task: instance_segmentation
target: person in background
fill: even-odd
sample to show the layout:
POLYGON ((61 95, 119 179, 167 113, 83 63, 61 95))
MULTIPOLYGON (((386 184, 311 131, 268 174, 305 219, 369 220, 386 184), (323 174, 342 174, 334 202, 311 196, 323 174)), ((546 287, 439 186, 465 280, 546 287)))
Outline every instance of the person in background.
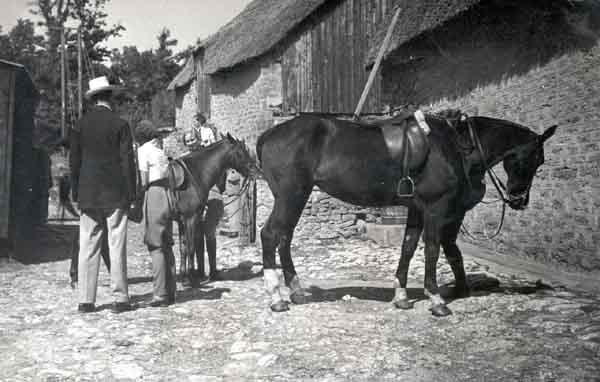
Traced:
MULTIPOLYGON (((216 279, 218 274, 216 266, 216 232, 218 224, 224 213, 224 207, 222 195, 221 195, 225 188, 226 178, 225 173, 223 179, 214 187, 210 190, 208 199, 204 214, 197 219, 197 224, 195 228, 195 248, 198 267, 198 271, 200 278, 206 277, 204 263, 204 252, 206 247, 209 263, 209 279, 213 280, 216 279)), ((191 151, 197 150, 210 145, 217 141, 217 135, 215 127, 211 124, 207 122, 206 116, 202 113, 197 113, 196 118, 197 124, 185 133, 184 132, 183 141, 184 145, 191 151)))
POLYGON ((140 171, 142 187, 146 190, 144 203, 145 219, 145 228, 144 241, 152 257, 153 269, 153 298, 149 305, 155 307, 167 306, 175 302, 176 288, 175 258, 173 253, 172 224, 167 176, 168 158, 162 147, 162 134, 169 131, 161 131, 150 121, 142 119, 136 130, 136 139, 140 145, 138 149, 138 163, 140 171))
POLYGON ((211 124, 207 122, 207 119, 204 113, 197 113, 195 117, 196 123, 191 126, 183 135, 183 142, 188 150, 193 151, 203 147, 205 147, 215 142, 217 134, 216 128, 211 124))
POLYGON ((102 237, 104 233, 108 235, 111 287, 114 302, 111 309, 115 314, 134 309, 129 300, 127 270, 127 211, 136 198, 136 177, 132 136, 128 125, 114 110, 114 94, 122 88, 109 82, 107 77, 103 76, 89 80, 89 89, 84 96, 94 104, 78 122, 70 137, 70 165, 73 199, 81 211, 80 220, 80 243, 78 272, 79 312, 86 313, 95 311, 95 306, 102 237))

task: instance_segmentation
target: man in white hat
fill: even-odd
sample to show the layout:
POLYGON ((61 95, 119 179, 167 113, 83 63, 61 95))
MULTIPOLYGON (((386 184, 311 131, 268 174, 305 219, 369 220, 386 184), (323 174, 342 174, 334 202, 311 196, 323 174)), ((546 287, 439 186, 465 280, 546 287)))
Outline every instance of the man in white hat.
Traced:
POLYGON ((118 313, 132 309, 128 293, 126 247, 128 217, 127 210, 136 197, 136 178, 133 145, 133 140, 129 126, 114 110, 113 95, 121 88, 117 85, 110 84, 107 77, 99 77, 89 81, 89 89, 85 96, 93 105, 77 123, 70 136, 70 163, 73 199, 77 203, 81 211, 80 220, 80 244, 78 274, 79 302, 78 310, 83 313, 94 312, 101 247, 101 240, 103 233, 108 234, 111 284, 113 299, 112 311, 118 313))

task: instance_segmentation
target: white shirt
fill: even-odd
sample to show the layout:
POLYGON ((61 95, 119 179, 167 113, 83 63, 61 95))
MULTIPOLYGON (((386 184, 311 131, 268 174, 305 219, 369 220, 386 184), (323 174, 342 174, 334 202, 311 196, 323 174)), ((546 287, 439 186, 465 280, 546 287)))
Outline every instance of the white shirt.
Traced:
POLYGON ((212 130, 207 124, 197 127, 193 127, 189 130, 184 133, 184 144, 188 147, 192 147, 198 144, 204 147, 216 142, 216 138, 212 130))
POLYGON ((148 173, 148 182, 152 182, 161 179, 166 178, 167 175, 168 159, 165 153, 158 145, 158 141, 155 139, 144 143, 138 150, 138 162, 140 170, 148 173))
POLYGON ((200 132, 201 142, 202 146, 207 146, 217 141, 214 135, 213 130, 209 127, 205 125, 200 127, 200 132))

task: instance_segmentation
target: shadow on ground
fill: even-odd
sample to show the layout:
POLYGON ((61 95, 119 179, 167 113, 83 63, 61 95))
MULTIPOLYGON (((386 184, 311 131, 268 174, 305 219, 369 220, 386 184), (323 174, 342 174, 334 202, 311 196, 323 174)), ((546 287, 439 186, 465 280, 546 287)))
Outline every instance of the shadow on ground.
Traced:
POLYGON ((24 264, 38 264, 65 260, 71 258, 71 250, 73 242, 78 235, 79 229, 78 225, 45 224, 45 225, 36 226, 33 231, 27 237, 20 240, 16 256, 16 260, 24 264))
MULTIPOLYGON (((313 285, 307 289, 312 295, 311 302, 331 302, 343 300, 345 296, 350 296, 358 299, 389 302, 393 300, 394 294, 394 288, 363 286, 347 286, 331 288, 323 288, 313 285)), ((534 284, 518 285, 501 285, 498 279, 482 273, 468 274, 467 279, 470 289, 471 295, 484 296, 494 293, 503 294, 531 294, 541 290, 547 290, 553 288, 538 281, 534 284)), ((407 290, 409 300, 418 301, 427 299, 423 292, 423 288, 409 288, 407 290)), ((453 282, 440 286, 440 293, 450 302, 457 299, 452 297, 454 286, 453 282)))

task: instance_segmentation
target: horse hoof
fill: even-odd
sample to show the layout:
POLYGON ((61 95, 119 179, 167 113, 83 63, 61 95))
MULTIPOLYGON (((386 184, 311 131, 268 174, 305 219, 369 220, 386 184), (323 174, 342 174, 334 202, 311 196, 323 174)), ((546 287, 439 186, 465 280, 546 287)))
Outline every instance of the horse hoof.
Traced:
POLYGON ((273 312, 281 312, 288 311, 289 309, 288 303, 283 301, 281 301, 271 305, 270 307, 273 312))
POLYGON ((432 314, 433 315, 437 317, 444 317, 452 314, 451 310, 445 305, 441 304, 440 305, 436 305, 431 307, 430 310, 432 314))
POLYGON ((300 291, 290 294, 290 298, 291 302, 297 305, 306 304, 310 302, 311 300, 311 294, 305 291, 300 291))
POLYGON ((413 305, 406 299, 402 299, 400 300, 396 300, 393 302, 395 307, 399 309, 407 310, 413 308, 413 305))

